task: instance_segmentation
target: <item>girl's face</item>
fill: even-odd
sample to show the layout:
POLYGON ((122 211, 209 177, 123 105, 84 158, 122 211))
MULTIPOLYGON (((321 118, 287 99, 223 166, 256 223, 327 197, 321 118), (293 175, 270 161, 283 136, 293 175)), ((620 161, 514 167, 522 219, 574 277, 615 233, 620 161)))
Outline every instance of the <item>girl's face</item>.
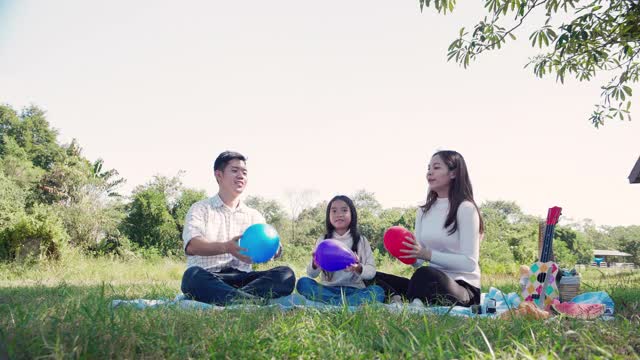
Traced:
POLYGON ((429 190, 438 193, 439 197, 445 197, 448 193, 452 180, 455 177, 453 172, 449 170, 445 163, 439 155, 436 155, 432 157, 428 167, 427 178, 429 186, 429 190))
POLYGON ((337 232, 342 233, 346 232, 349 227, 351 220, 351 214, 350 210, 348 206, 344 201, 340 200, 336 200, 332 202, 330 209, 330 222, 337 232))

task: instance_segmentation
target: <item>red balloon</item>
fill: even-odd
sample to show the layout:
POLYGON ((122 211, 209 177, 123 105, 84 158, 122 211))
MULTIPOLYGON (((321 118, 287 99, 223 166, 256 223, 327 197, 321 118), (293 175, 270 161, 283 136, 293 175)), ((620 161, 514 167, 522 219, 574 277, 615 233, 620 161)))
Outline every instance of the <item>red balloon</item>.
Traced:
POLYGON ((406 241, 406 236, 415 239, 413 234, 402 226, 393 226, 386 230, 384 234, 383 240, 384 246, 391 255, 397 258, 402 262, 410 265, 416 262, 416 258, 399 258, 399 256, 403 256, 408 254, 399 251, 402 249, 410 249, 402 243, 406 241))

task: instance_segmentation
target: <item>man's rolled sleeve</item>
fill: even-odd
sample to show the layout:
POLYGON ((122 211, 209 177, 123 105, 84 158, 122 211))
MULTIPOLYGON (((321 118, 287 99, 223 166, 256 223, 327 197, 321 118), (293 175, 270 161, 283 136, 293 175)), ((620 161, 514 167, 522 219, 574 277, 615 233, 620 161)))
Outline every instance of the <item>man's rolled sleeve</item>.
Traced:
POLYGON ((186 248, 190 240, 198 236, 205 238, 206 218, 205 220, 206 208, 199 203, 195 203, 197 204, 192 205, 187 214, 185 220, 182 237, 183 241, 183 248, 186 252, 186 248))

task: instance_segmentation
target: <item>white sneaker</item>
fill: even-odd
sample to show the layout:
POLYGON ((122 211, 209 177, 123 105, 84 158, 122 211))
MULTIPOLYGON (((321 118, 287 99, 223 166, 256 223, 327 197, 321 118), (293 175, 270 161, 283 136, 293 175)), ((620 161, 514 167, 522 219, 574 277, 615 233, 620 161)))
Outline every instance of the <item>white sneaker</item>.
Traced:
POLYGON ((420 308, 424 308, 425 306, 423 302, 418 298, 415 298, 410 304, 409 306, 414 307, 420 308))
POLYGON ((390 299, 390 304, 396 304, 401 305, 403 304, 402 297, 399 295, 393 295, 390 299))

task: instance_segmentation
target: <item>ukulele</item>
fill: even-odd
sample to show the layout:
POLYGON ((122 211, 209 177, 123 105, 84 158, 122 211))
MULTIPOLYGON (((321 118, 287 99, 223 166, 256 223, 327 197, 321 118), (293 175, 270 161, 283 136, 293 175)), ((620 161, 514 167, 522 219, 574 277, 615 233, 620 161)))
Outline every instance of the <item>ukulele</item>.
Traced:
POLYGON ((553 299, 559 298, 559 293, 556 280, 559 269, 558 265, 550 259, 552 251, 552 246, 555 227, 558 221, 562 208, 556 206, 549 208, 547 218, 542 250, 539 261, 530 266, 527 286, 523 289, 522 296, 525 301, 531 301, 535 303, 538 308, 545 308, 551 305, 553 299))

